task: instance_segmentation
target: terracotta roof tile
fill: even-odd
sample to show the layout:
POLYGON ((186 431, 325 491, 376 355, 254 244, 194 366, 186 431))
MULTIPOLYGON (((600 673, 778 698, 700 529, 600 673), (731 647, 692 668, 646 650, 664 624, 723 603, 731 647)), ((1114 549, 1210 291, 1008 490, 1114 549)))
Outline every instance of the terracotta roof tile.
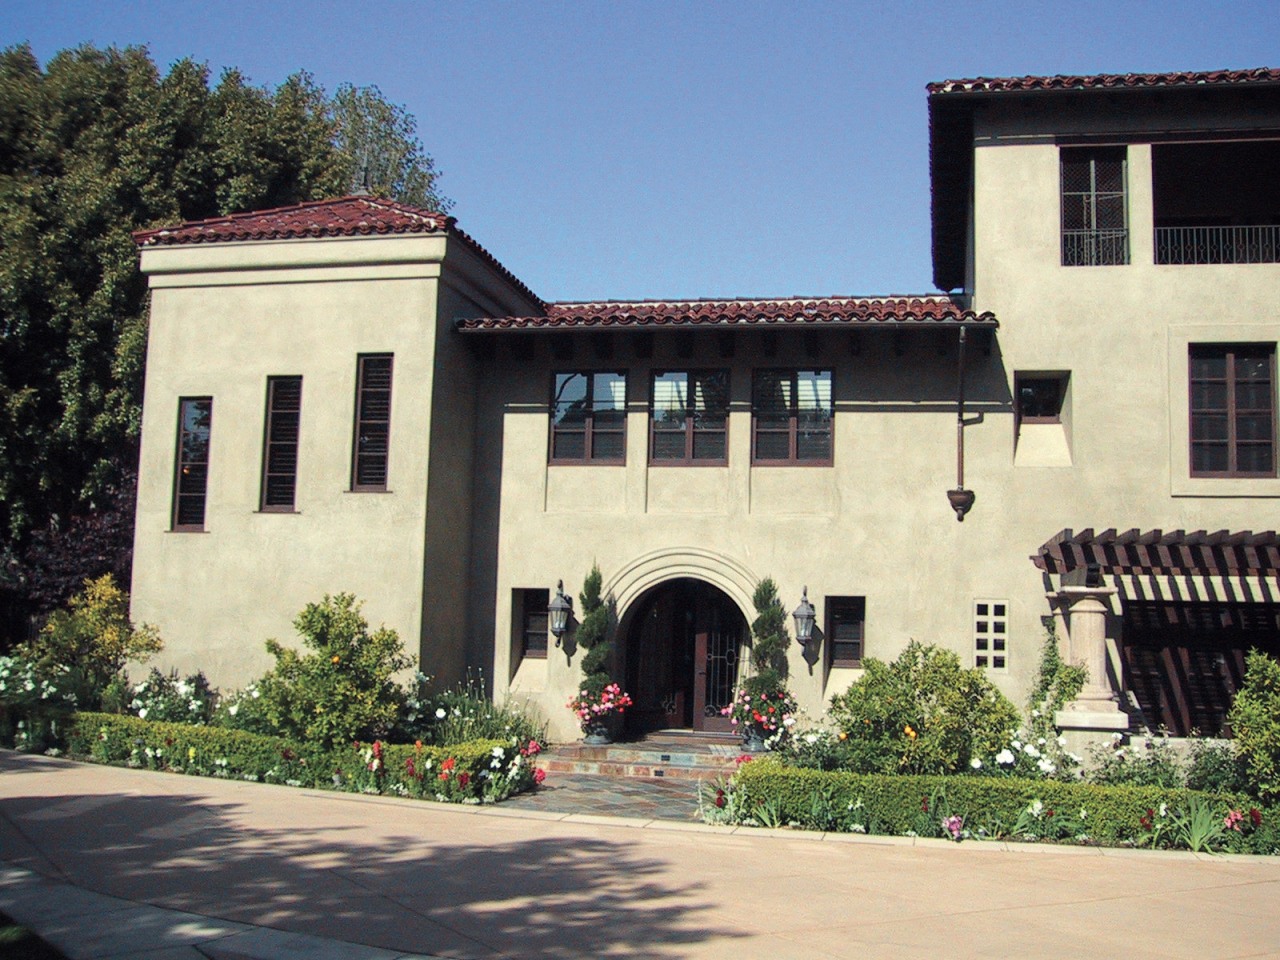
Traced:
POLYGON ((359 196, 337 198, 184 223, 174 227, 137 231, 133 237, 139 246, 190 244, 222 242, 415 233, 436 233, 448 230, 454 223, 453 218, 383 199, 359 196))
POLYGON ((1033 91, 1038 90, 1073 90, 1237 84, 1280 83, 1280 69, 1266 68, 1240 70, 1190 71, 1169 73, 1036 76, 950 80, 927 84, 929 94, 1033 91))
POLYGON ((456 325, 461 331, 544 330, 596 328, 618 329, 708 325, 739 326, 762 324, 803 324, 824 325, 881 324, 957 325, 998 326, 995 316, 989 312, 979 313, 966 309, 947 296, 915 296, 802 298, 624 302, 618 301, 551 303, 545 316, 462 319, 456 325))
POLYGON ((455 218, 383 198, 368 196, 347 196, 184 223, 171 227, 136 231, 133 235, 135 243, 142 247, 232 242, 445 233, 461 240, 526 296, 539 304, 544 302, 483 247, 457 226, 455 218))

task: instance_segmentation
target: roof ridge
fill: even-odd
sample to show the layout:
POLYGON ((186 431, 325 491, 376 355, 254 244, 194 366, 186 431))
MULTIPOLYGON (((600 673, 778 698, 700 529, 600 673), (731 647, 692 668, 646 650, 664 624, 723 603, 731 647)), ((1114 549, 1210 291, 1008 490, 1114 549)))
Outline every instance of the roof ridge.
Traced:
POLYGON ((932 95, 943 94, 1048 90, 1138 88, 1189 85, 1220 85, 1254 83, 1280 83, 1280 69, 1267 67, 1199 71, 1147 72, 1084 74, 1060 74, 1040 76, 986 77, 947 80, 926 84, 927 92, 932 95))

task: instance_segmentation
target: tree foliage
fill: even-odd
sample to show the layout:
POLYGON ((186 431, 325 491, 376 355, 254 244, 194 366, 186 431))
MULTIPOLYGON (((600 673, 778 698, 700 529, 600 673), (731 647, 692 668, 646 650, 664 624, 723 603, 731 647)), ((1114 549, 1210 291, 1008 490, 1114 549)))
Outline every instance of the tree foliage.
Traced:
POLYGON ((601 595, 602 577, 598 565, 594 564, 584 581, 583 589, 579 596, 583 613, 575 635, 577 644, 585 651, 582 661, 583 679, 581 689, 594 698, 598 696, 611 681, 609 670, 612 644, 608 640, 610 624, 610 612, 601 595))
MULTIPOLYGON (((102 49, 86 46, 61 52, 41 67, 28 45, 0 50, 0 554, 10 595, 37 596, 36 609, 47 610, 66 598, 38 582, 40 557, 29 556, 35 532, 65 533, 73 516, 100 513, 136 465, 147 326, 146 291, 131 233, 139 229, 350 193, 358 155, 378 161, 373 185, 395 198, 441 206, 433 164, 414 137, 414 120, 403 108, 389 105, 376 88, 343 87, 332 101, 307 73, 293 75, 273 90, 253 85, 237 70, 228 70, 211 86, 208 67, 183 59, 161 75, 144 47, 102 49)), ((127 555, 129 530, 112 552, 127 555)), ((90 573, 121 567, 115 558, 90 573)))

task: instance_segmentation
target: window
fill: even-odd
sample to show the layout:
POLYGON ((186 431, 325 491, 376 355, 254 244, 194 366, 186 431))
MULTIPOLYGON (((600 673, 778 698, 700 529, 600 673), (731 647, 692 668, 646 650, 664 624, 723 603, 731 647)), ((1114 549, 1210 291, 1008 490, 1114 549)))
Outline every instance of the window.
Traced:
POLYGON ((826 613, 826 629, 825 633, 828 667, 849 667, 856 668, 862 666, 865 614, 865 599, 861 597, 827 597, 825 601, 826 613))
POLYGON ((558 373, 554 374, 551 420, 550 460, 556 463, 622 464, 625 459, 625 423, 626 373, 613 371, 558 373))
POLYGON ((516 591, 516 607, 519 650, 523 658, 546 659, 548 646, 548 609, 550 593, 547 589, 522 589, 516 591))
POLYGON ((387 490, 393 354, 370 354, 358 356, 355 431, 353 446, 352 491, 383 491, 387 490))
POLYGON ((1066 376, 1023 375, 1017 374, 1015 387, 1018 419, 1020 423, 1040 423, 1055 424, 1061 422, 1061 413, 1066 381, 1066 376))
POLYGON ((268 377, 260 509, 265 512, 294 512, 295 500, 302 377, 298 376, 268 377))
POLYGON ((797 464, 829 465, 832 461, 832 411, 831 370, 757 370, 753 381, 753 464, 797 464))
POLYGON ((1276 431, 1275 344, 1190 344, 1189 350, 1190 438, 1190 471, 1192 477, 1276 477, 1275 437, 1276 431))
POLYGON ((656 464, 724 464, 726 460, 726 434, 729 394, 729 374, 727 370, 693 372, 681 371, 654 372, 651 399, 651 416, 650 461, 656 464))
POLYGON ((204 531, 212 409, 212 397, 194 398, 181 398, 179 402, 179 422, 177 451, 175 461, 175 482, 172 523, 173 531, 204 531))
POLYGON ((1127 229, 1126 176, 1126 149, 1122 147, 1106 148, 1065 148, 1060 151, 1061 186, 1062 265, 1069 266, 1121 265, 1129 262, 1127 229))
POLYGON ((1004 600, 979 599, 974 602, 974 633, 975 667, 1002 671, 1007 669, 1007 615, 1008 603, 1004 600))

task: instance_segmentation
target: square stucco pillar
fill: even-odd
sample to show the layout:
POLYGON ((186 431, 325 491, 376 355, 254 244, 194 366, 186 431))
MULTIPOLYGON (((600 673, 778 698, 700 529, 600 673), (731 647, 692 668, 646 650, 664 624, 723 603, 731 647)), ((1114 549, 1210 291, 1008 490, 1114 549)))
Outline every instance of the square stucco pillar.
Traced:
POLYGON ((1118 691, 1113 690, 1107 670, 1106 620, 1110 608, 1109 599, 1118 592, 1115 588, 1063 586, 1056 594, 1049 594, 1062 612, 1066 630, 1066 650, 1062 652, 1066 662, 1083 664, 1089 673, 1086 683, 1077 698, 1055 714, 1054 722, 1061 730, 1072 752, 1083 754, 1088 745, 1104 739, 1112 733, 1129 729, 1129 717, 1120 709, 1118 691))

